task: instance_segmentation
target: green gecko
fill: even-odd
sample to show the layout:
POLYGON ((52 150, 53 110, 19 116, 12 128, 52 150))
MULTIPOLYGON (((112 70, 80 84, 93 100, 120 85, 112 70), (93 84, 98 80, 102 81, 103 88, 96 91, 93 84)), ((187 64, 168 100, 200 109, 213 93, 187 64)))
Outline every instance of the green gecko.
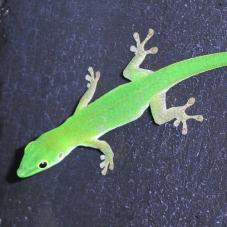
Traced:
POLYGON ((44 133, 34 141, 30 142, 25 148, 24 155, 16 175, 22 178, 31 176, 47 169, 55 165, 61 161, 74 149, 79 146, 84 146, 94 148, 100 150, 103 154, 100 156, 101 160, 100 166, 102 175, 106 175, 107 171, 114 169, 113 152, 109 144, 105 141, 100 139, 102 135, 116 128, 138 119, 150 105, 154 121, 159 125, 175 119, 174 124, 177 128, 182 122, 182 134, 187 135, 187 120, 192 119, 201 122, 203 121, 203 115, 197 115, 190 116, 184 111, 195 103, 195 98, 191 97, 185 105, 168 108, 166 106, 166 92, 172 87, 181 81, 200 73, 220 67, 227 66, 227 52, 223 52, 201 56, 181 61, 163 68, 155 72, 140 68, 140 65, 148 54, 155 54, 159 51, 157 47, 153 47, 148 50, 143 49, 145 45, 155 32, 150 28, 147 36, 141 43, 139 33, 134 33, 133 36, 136 42, 136 46, 131 46, 130 50, 136 54, 123 72, 124 76, 132 82, 121 85, 110 91, 90 104, 90 102, 95 92, 100 75, 100 71, 94 72, 92 67, 87 68, 89 73, 85 78, 88 81, 87 90, 80 100, 74 114, 64 121, 65 122, 56 128, 44 133))

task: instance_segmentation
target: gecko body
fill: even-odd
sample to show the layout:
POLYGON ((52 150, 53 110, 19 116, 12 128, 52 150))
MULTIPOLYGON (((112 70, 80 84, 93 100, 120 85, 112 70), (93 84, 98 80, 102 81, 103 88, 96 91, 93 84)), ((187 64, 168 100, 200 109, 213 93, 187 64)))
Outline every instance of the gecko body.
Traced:
POLYGON ((148 50, 143 49, 145 45, 155 32, 150 28, 147 37, 141 42, 138 32, 133 34, 134 38, 136 42, 136 46, 131 46, 130 50, 136 54, 123 72, 123 75, 132 82, 130 82, 119 86, 99 98, 95 101, 89 104, 94 94, 100 76, 100 72, 95 72, 91 66, 88 69, 89 74, 85 76, 88 81, 88 89, 80 101, 74 114, 68 118, 65 122, 56 128, 44 133, 34 141, 30 142, 25 149, 24 155, 17 173, 19 177, 28 177, 45 170, 58 163, 62 160, 74 149, 79 146, 91 147, 99 150, 104 154, 100 156, 101 160, 100 166, 102 175, 106 175, 108 169, 113 171, 114 165, 113 159, 114 155, 111 148, 107 142, 99 139, 102 135, 116 128, 131 122, 139 118, 150 105, 154 121, 158 124, 162 124, 175 119, 174 126, 178 127, 182 122, 182 134, 187 134, 187 119, 193 119, 202 122, 204 117, 201 115, 190 116, 185 113, 186 109, 195 103, 195 99, 192 96, 185 105, 176 107, 166 108, 166 92, 172 87, 178 83, 188 78, 203 72, 220 67, 227 66, 227 52, 223 52, 191 58, 165 67, 155 72, 139 68, 147 54, 156 54, 158 50, 155 46, 148 50))

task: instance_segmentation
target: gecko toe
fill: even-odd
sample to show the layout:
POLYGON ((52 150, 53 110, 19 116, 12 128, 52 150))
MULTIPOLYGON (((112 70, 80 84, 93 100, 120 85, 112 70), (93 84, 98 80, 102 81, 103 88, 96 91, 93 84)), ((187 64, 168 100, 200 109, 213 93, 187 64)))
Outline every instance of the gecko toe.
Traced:
POLYGON ((92 79, 90 75, 86 74, 85 79, 86 80, 90 82, 92 79))
POLYGON ((138 32, 135 32, 133 35, 134 40, 136 41, 137 47, 140 45, 140 37, 138 32))
POLYGON ((202 122, 203 122, 204 118, 203 115, 196 115, 192 117, 197 121, 202 122))
POLYGON ((107 174, 108 166, 106 164, 105 166, 101 172, 101 174, 105 176, 107 174))
POLYGON ((105 160, 105 155, 100 155, 100 159, 103 160, 105 160))
POLYGON ((114 169, 114 165, 113 160, 112 158, 108 158, 106 155, 102 155, 101 154, 100 159, 103 160, 100 164, 100 168, 102 169, 101 173, 102 175, 106 175, 108 171, 109 170, 107 169, 112 170, 114 169))
POLYGON ((151 48, 145 52, 148 54, 157 54, 158 52, 158 47, 153 47, 151 48))
POLYGON ((113 170, 114 168, 114 164, 112 163, 110 163, 109 168, 109 170, 113 170))
POLYGON ((186 135, 188 131, 187 126, 186 120, 183 120, 182 123, 183 123, 182 132, 183 135, 186 135))
POLYGON ((102 170, 105 166, 105 161, 104 161, 100 163, 100 167, 102 170))
POLYGON ((130 51, 136 53, 137 52, 137 48, 136 47, 132 45, 131 47, 130 45, 130 51))
POLYGON ((181 121, 178 119, 176 120, 175 120, 173 124, 175 126, 173 127, 178 127, 181 121))
POLYGON ((190 97, 188 100, 188 102, 186 104, 187 107, 194 105, 195 101, 195 98, 194 97, 190 97))

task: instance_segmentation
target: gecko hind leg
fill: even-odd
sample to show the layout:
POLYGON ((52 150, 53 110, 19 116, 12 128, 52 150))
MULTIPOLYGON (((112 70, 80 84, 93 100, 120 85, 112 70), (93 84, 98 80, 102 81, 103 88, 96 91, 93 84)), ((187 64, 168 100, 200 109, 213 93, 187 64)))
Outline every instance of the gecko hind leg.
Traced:
POLYGON ((190 107, 195 104, 195 98, 193 97, 189 98, 186 104, 182 106, 174 107, 172 107, 168 109, 166 107, 166 93, 162 93, 157 95, 153 97, 152 98, 150 102, 151 109, 154 120, 158 125, 163 124, 171 120, 176 119, 173 124, 176 128, 177 127, 182 123, 183 127, 182 128, 182 134, 185 135, 187 134, 188 130, 187 124, 187 120, 192 119, 201 122, 203 121, 203 116, 201 115, 190 115, 186 114, 186 110, 190 107))
POLYGON ((132 46, 130 47, 130 51, 135 53, 135 55, 127 66, 124 70, 123 72, 123 76, 132 81, 134 81, 145 77, 151 74, 153 71, 145 69, 140 68, 140 66, 148 54, 155 54, 158 52, 158 48, 157 47, 153 47, 147 50, 145 50, 145 46, 148 41, 152 38, 154 34, 154 30, 153 29, 149 29, 148 33, 145 39, 141 42, 139 33, 135 32, 133 35, 133 37, 136 42, 136 46, 132 46))
POLYGON ((195 98, 194 97, 190 97, 192 98, 189 98, 186 104, 182 106, 178 107, 174 107, 176 108, 176 112, 179 112, 177 113, 176 114, 176 119, 173 124, 176 127, 178 127, 182 121, 183 126, 182 129, 182 134, 185 135, 186 135, 188 131, 187 124, 187 120, 192 119, 196 120, 197 121, 202 122, 203 120, 203 116, 201 115, 189 115, 185 113, 186 109, 192 106, 195 102, 195 98))

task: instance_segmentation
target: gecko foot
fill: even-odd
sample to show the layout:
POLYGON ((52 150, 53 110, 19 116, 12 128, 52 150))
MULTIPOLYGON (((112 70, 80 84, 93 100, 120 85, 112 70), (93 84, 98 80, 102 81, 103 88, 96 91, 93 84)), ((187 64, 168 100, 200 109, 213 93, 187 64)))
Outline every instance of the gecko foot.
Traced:
POLYGON ((100 164, 100 168, 102 169, 101 173, 103 174, 101 175, 106 175, 107 173, 108 168, 109 170, 113 170, 114 168, 113 157, 108 157, 105 155, 101 155, 100 158, 102 161, 100 164))
POLYGON ((184 106, 176 107, 176 119, 173 124, 177 128, 182 121, 183 126, 182 129, 182 134, 185 135, 186 135, 188 131, 187 126, 186 120, 193 119, 197 121, 202 122, 203 120, 203 116, 201 115, 191 115, 191 116, 186 114, 185 112, 187 108, 191 107, 195 102, 195 98, 191 97, 184 106))
POLYGON ((145 50, 144 48, 145 44, 149 41, 154 34, 154 30, 150 28, 146 37, 141 43, 139 33, 135 32, 133 35, 134 38, 136 42, 136 48, 135 46, 131 46, 130 49, 130 51, 135 53, 135 55, 139 55, 156 54, 158 52, 158 48, 157 47, 153 47, 148 50, 145 50))
POLYGON ((100 78, 100 73, 99 71, 95 72, 94 71, 92 67, 89 67, 88 70, 89 74, 86 75, 85 78, 88 82, 89 81, 87 85, 88 89, 92 84, 97 84, 97 83, 100 78))

